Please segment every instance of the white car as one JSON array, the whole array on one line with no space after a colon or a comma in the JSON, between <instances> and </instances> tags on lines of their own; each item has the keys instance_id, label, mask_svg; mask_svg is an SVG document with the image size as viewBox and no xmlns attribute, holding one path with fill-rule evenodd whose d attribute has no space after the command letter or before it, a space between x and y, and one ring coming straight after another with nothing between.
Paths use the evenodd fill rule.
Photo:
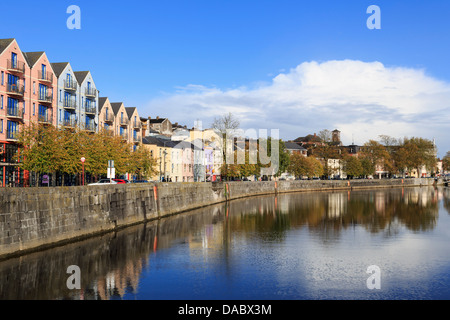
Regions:
<instances>
[{"instance_id":1,"label":"white car","mask_svg":"<svg viewBox=\"0 0 450 320\"><path fill-rule=\"evenodd\" d=\"M114 185L119 184L115 181L111 181L110 179L102 179L98 181L99 182L89 184L88 186L105 185Z\"/></svg>"}]
</instances>

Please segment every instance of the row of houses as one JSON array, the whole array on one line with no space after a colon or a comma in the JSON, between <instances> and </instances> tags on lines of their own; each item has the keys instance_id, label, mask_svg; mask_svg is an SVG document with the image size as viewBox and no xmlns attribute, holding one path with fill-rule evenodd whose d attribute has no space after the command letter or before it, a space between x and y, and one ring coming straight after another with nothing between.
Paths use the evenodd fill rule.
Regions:
<instances>
[{"instance_id":1,"label":"row of houses","mask_svg":"<svg viewBox=\"0 0 450 320\"><path fill-rule=\"evenodd\" d=\"M173 124L165 118L141 117L136 107L126 107L123 102L114 102L101 95L90 71L78 71L68 62L56 62L50 61L45 51L33 52L23 52L15 38L9 39L0 39L0 186L22 186L27 174L19 169L16 158L17 154L20 150L18 144L18 135L22 128L33 123L39 123L43 125L52 125L61 129L80 129L93 134L103 131L112 135L122 137L123 141L131 144L135 150L143 141L143 137L160 134L170 137L175 129L184 128L177 123Z\"/></svg>"}]
</instances>

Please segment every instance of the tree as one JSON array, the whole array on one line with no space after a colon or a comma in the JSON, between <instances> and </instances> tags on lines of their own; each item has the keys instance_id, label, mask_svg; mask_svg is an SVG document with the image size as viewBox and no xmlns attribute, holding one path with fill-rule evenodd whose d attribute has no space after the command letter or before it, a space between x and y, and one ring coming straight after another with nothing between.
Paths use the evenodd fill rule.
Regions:
<instances>
[{"instance_id":1,"label":"tree","mask_svg":"<svg viewBox=\"0 0 450 320\"><path fill-rule=\"evenodd\" d=\"M363 145L361 152L361 164L363 168L363 175L365 176L374 175L378 166L386 171L391 172L392 170L392 166L391 157L385 146L378 142L373 140L371 140Z\"/></svg>"},{"instance_id":2,"label":"tree","mask_svg":"<svg viewBox=\"0 0 450 320\"><path fill-rule=\"evenodd\" d=\"M330 130L326 129L320 131L318 135L319 138L325 143L330 143L332 140L332 132Z\"/></svg>"},{"instance_id":3,"label":"tree","mask_svg":"<svg viewBox=\"0 0 450 320\"><path fill-rule=\"evenodd\" d=\"M401 143L395 153L395 159L397 167L401 169L407 169L410 171L414 169L419 173L422 166L424 166L431 171L435 170L437 161L436 156L436 149L434 143L430 140L422 138L405 138Z\"/></svg>"},{"instance_id":4,"label":"tree","mask_svg":"<svg viewBox=\"0 0 450 320\"><path fill-rule=\"evenodd\" d=\"M445 171L449 171L450 169L450 151L448 151L444 157L442 161L443 165L443 170Z\"/></svg>"},{"instance_id":5,"label":"tree","mask_svg":"<svg viewBox=\"0 0 450 320\"><path fill-rule=\"evenodd\" d=\"M295 154L290 155L290 163L288 167L288 169L289 173L290 173L296 177L300 177L307 176L308 174L306 159L303 155L297 153L293 153Z\"/></svg>"},{"instance_id":6,"label":"tree","mask_svg":"<svg viewBox=\"0 0 450 320\"><path fill-rule=\"evenodd\" d=\"M345 159L344 164L344 171L346 172L347 176L352 178L356 177L360 177L363 173L363 169L360 161L357 157L349 156Z\"/></svg>"}]
</instances>

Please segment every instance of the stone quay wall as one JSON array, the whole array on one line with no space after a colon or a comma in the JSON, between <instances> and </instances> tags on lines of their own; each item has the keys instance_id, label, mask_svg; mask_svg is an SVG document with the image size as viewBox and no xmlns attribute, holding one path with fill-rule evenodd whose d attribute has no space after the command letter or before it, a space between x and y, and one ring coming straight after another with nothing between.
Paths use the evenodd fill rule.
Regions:
<instances>
[{"instance_id":1,"label":"stone quay wall","mask_svg":"<svg viewBox=\"0 0 450 320\"><path fill-rule=\"evenodd\" d=\"M0 189L0 260L48 248L119 230L126 227L207 206L246 197L292 192L329 191L422 186L432 186L436 182L432 179L396 179L390 180L313 181L293 181L185 183L130 184L124 185L71 187Z\"/></svg>"}]
</instances>

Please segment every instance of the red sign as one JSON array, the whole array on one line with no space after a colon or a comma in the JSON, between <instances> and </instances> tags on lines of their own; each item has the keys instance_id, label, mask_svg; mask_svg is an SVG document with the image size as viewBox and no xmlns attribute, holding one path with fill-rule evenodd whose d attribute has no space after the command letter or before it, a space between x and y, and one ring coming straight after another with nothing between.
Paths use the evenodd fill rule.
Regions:
<instances>
[{"instance_id":1,"label":"red sign","mask_svg":"<svg viewBox=\"0 0 450 320\"><path fill-rule=\"evenodd\" d=\"M81 162L84 163L85 163L86 159L83 157L82 159L81 157Z\"/></svg>"}]
</instances>

